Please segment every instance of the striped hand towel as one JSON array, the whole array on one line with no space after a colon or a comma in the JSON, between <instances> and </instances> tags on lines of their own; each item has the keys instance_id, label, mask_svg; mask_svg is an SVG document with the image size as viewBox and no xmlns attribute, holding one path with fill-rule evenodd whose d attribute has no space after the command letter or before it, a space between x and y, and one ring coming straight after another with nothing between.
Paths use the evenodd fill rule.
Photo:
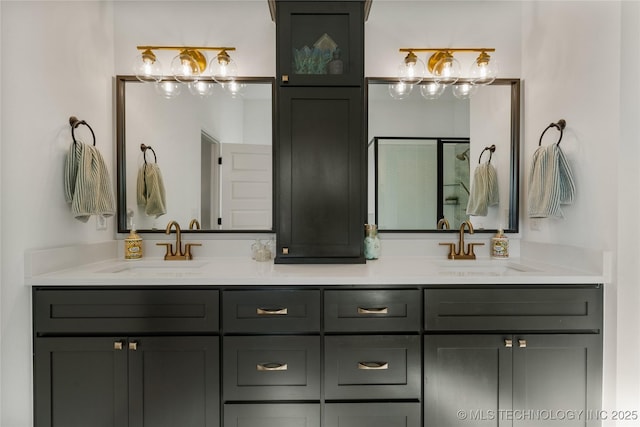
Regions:
<instances>
[{"instance_id":1,"label":"striped hand towel","mask_svg":"<svg viewBox=\"0 0 640 427\"><path fill-rule=\"evenodd\" d=\"M529 178L528 213L531 218L563 217L560 205L573 203L576 188L570 167L563 152L557 144L540 147L534 152L532 165Z\"/></svg>"},{"instance_id":2,"label":"striped hand towel","mask_svg":"<svg viewBox=\"0 0 640 427\"><path fill-rule=\"evenodd\" d=\"M71 144L65 161L64 182L65 199L71 206L72 213L75 218L86 223L91 215L111 216L115 214L115 204L111 181L104 161L99 151L93 146L78 141Z\"/></svg>"},{"instance_id":3,"label":"striped hand towel","mask_svg":"<svg viewBox=\"0 0 640 427\"><path fill-rule=\"evenodd\" d=\"M488 212L488 207L499 204L499 197L497 173L494 166L487 162L477 166L475 170L466 212L469 215L482 216L486 216Z\"/></svg>"},{"instance_id":4,"label":"striped hand towel","mask_svg":"<svg viewBox=\"0 0 640 427\"><path fill-rule=\"evenodd\" d=\"M160 169L156 163L146 163L138 170L137 183L137 201L138 205L144 207L146 215L158 217L166 213L166 196L162 176Z\"/></svg>"}]
</instances>

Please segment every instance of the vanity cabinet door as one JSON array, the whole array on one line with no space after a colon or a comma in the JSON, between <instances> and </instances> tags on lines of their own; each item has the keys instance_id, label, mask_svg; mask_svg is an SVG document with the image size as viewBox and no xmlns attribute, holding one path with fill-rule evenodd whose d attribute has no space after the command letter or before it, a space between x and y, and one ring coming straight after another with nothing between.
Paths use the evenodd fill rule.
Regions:
<instances>
[{"instance_id":1,"label":"vanity cabinet door","mask_svg":"<svg viewBox=\"0 0 640 427\"><path fill-rule=\"evenodd\" d=\"M362 84L364 73L364 1L303 1L291 2L278 0L276 4L277 24L276 40L277 52L277 72L281 86L307 86L311 85L332 86L358 86Z\"/></svg>"},{"instance_id":2,"label":"vanity cabinet door","mask_svg":"<svg viewBox=\"0 0 640 427\"><path fill-rule=\"evenodd\" d=\"M593 415L601 408L602 384L602 334L566 334L550 335L534 335L514 336L513 361L513 391L514 427L549 427L600 426L599 420ZM529 414L528 418L516 414Z\"/></svg>"},{"instance_id":3,"label":"vanity cabinet door","mask_svg":"<svg viewBox=\"0 0 640 427\"><path fill-rule=\"evenodd\" d=\"M425 427L456 426L466 424L478 426L545 427L588 426L598 426L598 419L589 419L590 415L601 407L602 346L600 334L541 334L519 335L429 335L425 336L424 361Z\"/></svg>"},{"instance_id":4,"label":"vanity cabinet door","mask_svg":"<svg viewBox=\"0 0 640 427\"><path fill-rule=\"evenodd\" d=\"M66 337L62 338L35 338L34 343L34 414L36 427L116 427L128 425L127 376L127 353L123 338L99 337L91 338Z\"/></svg>"},{"instance_id":5,"label":"vanity cabinet door","mask_svg":"<svg viewBox=\"0 0 640 427\"><path fill-rule=\"evenodd\" d=\"M425 427L438 427L466 425L483 427L505 425L498 422L498 410L511 410L512 376L512 348L508 347L511 336L489 335L426 335L424 339L424 423Z\"/></svg>"},{"instance_id":6,"label":"vanity cabinet door","mask_svg":"<svg viewBox=\"0 0 640 427\"><path fill-rule=\"evenodd\" d=\"M364 138L363 93L361 87L289 87L279 89L279 135L276 152L276 167L277 235L276 263L364 263L363 241L364 235L366 188L365 147Z\"/></svg>"},{"instance_id":7,"label":"vanity cabinet door","mask_svg":"<svg viewBox=\"0 0 640 427\"><path fill-rule=\"evenodd\" d=\"M161 427L217 427L220 421L219 384L219 337L141 337L129 339L127 345L129 357L129 427L142 427L146 426Z\"/></svg>"}]
</instances>

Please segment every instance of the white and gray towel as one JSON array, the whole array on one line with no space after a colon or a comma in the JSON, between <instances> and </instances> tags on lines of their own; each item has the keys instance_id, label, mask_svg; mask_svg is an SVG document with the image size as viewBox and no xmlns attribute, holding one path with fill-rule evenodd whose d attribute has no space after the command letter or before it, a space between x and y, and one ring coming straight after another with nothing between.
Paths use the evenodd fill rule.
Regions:
<instances>
[{"instance_id":1,"label":"white and gray towel","mask_svg":"<svg viewBox=\"0 0 640 427\"><path fill-rule=\"evenodd\" d=\"M104 161L99 151L92 145L77 141L71 144L65 161L64 180L64 189L66 202L71 204L72 213L75 218L86 223L91 215L111 216L115 214L115 204L111 181Z\"/></svg>"},{"instance_id":2,"label":"white and gray towel","mask_svg":"<svg viewBox=\"0 0 640 427\"><path fill-rule=\"evenodd\" d=\"M488 207L499 204L499 197L497 173L494 167L488 162L476 166L474 173L473 180L466 211L467 215L482 216L488 215Z\"/></svg>"},{"instance_id":3,"label":"white and gray towel","mask_svg":"<svg viewBox=\"0 0 640 427\"><path fill-rule=\"evenodd\" d=\"M158 217L166 213L166 196L165 189L160 169L156 163L145 163L139 168L137 179L137 202L139 206L143 207L147 215Z\"/></svg>"},{"instance_id":4,"label":"white and gray towel","mask_svg":"<svg viewBox=\"0 0 640 427\"><path fill-rule=\"evenodd\" d=\"M553 217L562 218L563 214L560 206L573 204L576 188L570 167L564 154L557 144L539 147L534 153L532 165L529 177L528 210L529 218L542 218Z\"/></svg>"}]
</instances>

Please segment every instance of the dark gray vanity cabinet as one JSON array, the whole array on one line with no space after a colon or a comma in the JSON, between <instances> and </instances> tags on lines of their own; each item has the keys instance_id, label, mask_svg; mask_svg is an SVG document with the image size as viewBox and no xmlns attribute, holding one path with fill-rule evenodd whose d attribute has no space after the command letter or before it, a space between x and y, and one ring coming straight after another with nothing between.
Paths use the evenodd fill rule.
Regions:
<instances>
[{"instance_id":1,"label":"dark gray vanity cabinet","mask_svg":"<svg viewBox=\"0 0 640 427\"><path fill-rule=\"evenodd\" d=\"M516 289L510 287L487 289L425 289L424 386L425 403L424 407L425 427L468 424L480 426L593 426L600 424L589 416L600 408L602 387L602 290L601 286L569 287L556 286L552 289L543 287Z\"/></svg>"},{"instance_id":2,"label":"dark gray vanity cabinet","mask_svg":"<svg viewBox=\"0 0 640 427\"><path fill-rule=\"evenodd\" d=\"M219 427L219 348L218 325L218 290L111 290L37 289L33 292L34 312L34 401L36 427L79 427L94 426L117 427L170 426Z\"/></svg>"},{"instance_id":3,"label":"dark gray vanity cabinet","mask_svg":"<svg viewBox=\"0 0 640 427\"><path fill-rule=\"evenodd\" d=\"M305 427L320 427L321 402L321 292L316 289L288 289L256 290L225 290L222 297L223 315L223 426L228 427L252 426Z\"/></svg>"},{"instance_id":4,"label":"dark gray vanity cabinet","mask_svg":"<svg viewBox=\"0 0 640 427\"><path fill-rule=\"evenodd\" d=\"M325 426L351 426L421 427L421 387L422 369L420 323L421 306L419 289L358 289L354 290L326 290L324 296L324 368Z\"/></svg>"},{"instance_id":5,"label":"dark gray vanity cabinet","mask_svg":"<svg viewBox=\"0 0 640 427\"><path fill-rule=\"evenodd\" d=\"M277 242L275 263L363 263L364 224L366 220L366 189L364 89L364 1L276 1L278 98L278 126L275 150L275 186ZM340 61L341 67L332 67L332 61Z\"/></svg>"}]
</instances>

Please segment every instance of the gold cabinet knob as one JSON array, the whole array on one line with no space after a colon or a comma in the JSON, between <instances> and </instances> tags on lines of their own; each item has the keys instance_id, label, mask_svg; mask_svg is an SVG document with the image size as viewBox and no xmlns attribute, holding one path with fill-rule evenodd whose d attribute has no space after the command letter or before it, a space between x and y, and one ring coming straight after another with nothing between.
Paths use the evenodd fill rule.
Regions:
<instances>
[{"instance_id":1,"label":"gold cabinet knob","mask_svg":"<svg viewBox=\"0 0 640 427\"><path fill-rule=\"evenodd\" d=\"M523 339L519 339L518 342L520 348L526 348L527 346L527 341Z\"/></svg>"},{"instance_id":2,"label":"gold cabinet knob","mask_svg":"<svg viewBox=\"0 0 640 427\"><path fill-rule=\"evenodd\" d=\"M114 351L115 350L122 350L123 348L123 343L120 341L115 341L113 344Z\"/></svg>"},{"instance_id":3,"label":"gold cabinet knob","mask_svg":"<svg viewBox=\"0 0 640 427\"><path fill-rule=\"evenodd\" d=\"M504 342L505 347L508 348L512 348L513 344L513 340L511 339L505 339Z\"/></svg>"},{"instance_id":4,"label":"gold cabinet knob","mask_svg":"<svg viewBox=\"0 0 640 427\"><path fill-rule=\"evenodd\" d=\"M130 342L129 341L128 349L136 352L138 343L134 341Z\"/></svg>"}]
</instances>

